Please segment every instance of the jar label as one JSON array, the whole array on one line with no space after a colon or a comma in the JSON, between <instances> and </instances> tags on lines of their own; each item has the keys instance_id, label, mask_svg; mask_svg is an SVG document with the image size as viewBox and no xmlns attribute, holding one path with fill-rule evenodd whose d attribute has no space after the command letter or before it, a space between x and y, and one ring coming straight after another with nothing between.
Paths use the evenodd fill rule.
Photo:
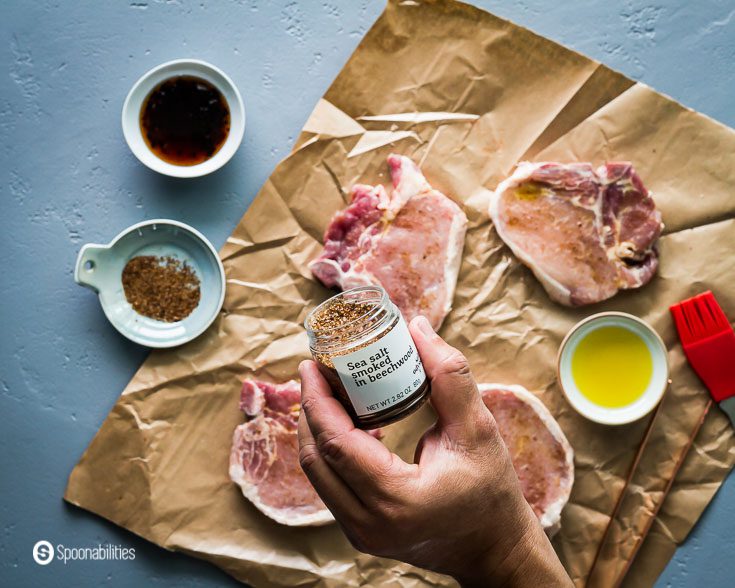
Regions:
<instances>
[{"instance_id":1,"label":"jar label","mask_svg":"<svg viewBox=\"0 0 735 588\"><path fill-rule=\"evenodd\" d=\"M398 322L386 335L371 344L347 354L331 357L333 364L349 396L357 415L364 416L385 410L407 399L422 385L426 378L420 358L403 317L399 317Z\"/></svg>"}]
</instances>

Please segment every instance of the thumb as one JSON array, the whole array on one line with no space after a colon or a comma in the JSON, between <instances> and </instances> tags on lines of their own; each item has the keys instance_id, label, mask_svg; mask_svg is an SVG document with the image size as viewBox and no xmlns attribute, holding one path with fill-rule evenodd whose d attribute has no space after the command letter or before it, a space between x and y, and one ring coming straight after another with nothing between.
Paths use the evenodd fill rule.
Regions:
<instances>
[{"instance_id":1,"label":"thumb","mask_svg":"<svg viewBox=\"0 0 735 588\"><path fill-rule=\"evenodd\" d=\"M489 413L482 402L467 360L461 352L447 343L435 332L426 318L420 315L412 320L409 327L426 372L431 382L431 402L438 416L440 428L452 436L460 434L474 438L478 426L485 426Z\"/></svg>"}]
</instances>

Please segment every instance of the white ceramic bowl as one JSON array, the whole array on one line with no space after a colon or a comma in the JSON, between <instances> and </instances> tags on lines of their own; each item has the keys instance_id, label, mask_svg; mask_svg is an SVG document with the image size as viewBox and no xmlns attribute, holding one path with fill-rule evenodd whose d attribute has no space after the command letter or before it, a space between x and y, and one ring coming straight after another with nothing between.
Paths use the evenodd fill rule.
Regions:
<instances>
[{"instance_id":1,"label":"white ceramic bowl","mask_svg":"<svg viewBox=\"0 0 735 588\"><path fill-rule=\"evenodd\" d=\"M120 233L108 244L86 244L80 250L75 267L74 278L76 282L97 292L105 315L119 332L136 343L155 348L165 348L181 345L199 336L210 326L220 312L225 294L225 279L224 268L214 247L199 231L183 223L167 219L154 219L132 225ZM140 255L171 256L187 263L197 275L200 281L201 300L189 316L177 322L163 322L138 314L126 300L122 282L122 272L129 259Z\"/></svg>"},{"instance_id":2,"label":"white ceramic bowl","mask_svg":"<svg viewBox=\"0 0 735 588\"><path fill-rule=\"evenodd\" d=\"M245 112L241 96L233 81L223 72L215 66L199 60L183 59L168 62L154 68L142 76L131 89L124 103L122 113L122 127L126 142L136 157L150 169L169 176L184 178L199 177L213 172L227 163L237 150L243 138L245 125ZM140 126L140 113L146 98L153 89L164 80L181 75L200 77L212 84L220 91L227 102L230 112L230 130L224 144L211 158L199 164L188 166L174 165L161 159L151 151L144 139Z\"/></svg>"},{"instance_id":3,"label":"white ceramic bowl","mask_svg":"<svg viewBox=\"0 0 735 588\"><path fill-rule=\"evenodd\" d=\"M668 385L669 373L666 348L662 340L655 330L642 320L630 314L619 312L604 312L589 317L576 324L565 337L560 347L557 362L557 376L565 396L574 409L583 416L597 423L609 425L621 425L636 421L649 413L660 401ZM590 401L577 387L572 374L571 365L573 356L578 344L592 331L607 326L615 326L627 329L640 337L650 352L653 364L653 372L648 387L638 399L629 405L614 408L601 406Z\"/></svg>"}]
</instances>

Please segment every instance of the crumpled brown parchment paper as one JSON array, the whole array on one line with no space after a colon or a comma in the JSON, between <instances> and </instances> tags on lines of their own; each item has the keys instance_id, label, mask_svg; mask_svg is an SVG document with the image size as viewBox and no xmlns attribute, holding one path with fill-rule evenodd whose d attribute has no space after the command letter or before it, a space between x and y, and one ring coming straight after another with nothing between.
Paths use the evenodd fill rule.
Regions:
<instances>
[{"instance_id":1,"label":"crumpled brown parchment paper","mask_svg":"<svg viewBox=\"0 0 735 588\"><path fill-rule=\"evenodd\" d=\"M64 498L164 547L211 561L242 581L257 586L452 586L446 577L355 552L335 525L313 529L281 527L256 511L227 476L231 431L243 420L236 404L242 379L251 376L281 381L294 377L298 362L309 355L302 322L308 310L331 294L311 277L306 263L319 253L322 233L332 214L345 205L352 183L388 182L385 158L392 150L415 158L433 185L462 203L470 221L454 306L440 333L467 354L478 381L520 383L537 394L557 417L576 452L576 483L554 545L577 586L584 585L649 421L606 428L582 419L568 406L555 381L555 356L562 337L574 323L592 312L621 309L646 319L659 331L668 347L673 381L601 553L592 584L613 585L658 503L664 503L625 582L631 586L650 586L699 516L735 462L733 432L717 407L709 414L668 496L663 493L677 459L707 400L707 393L684 361L667 306L710 287L728 314L735 317L735 132L587 58L479 9L453 1L391 1L309 118L291 154L279 164L221 251L227 275L227 295L221 316L203 336L180 349L153 352L124 391L70 477ZM662 211L667 230L660 241L661 265L657 276L647 287L580 310L554 305L537 282L500 241L486 216L488 194L520 159L577 161L632 160ZM407 420L387 428L386 443L409 460L418 437L433 419L429 406Z\"/></svg>"}]
</instances>

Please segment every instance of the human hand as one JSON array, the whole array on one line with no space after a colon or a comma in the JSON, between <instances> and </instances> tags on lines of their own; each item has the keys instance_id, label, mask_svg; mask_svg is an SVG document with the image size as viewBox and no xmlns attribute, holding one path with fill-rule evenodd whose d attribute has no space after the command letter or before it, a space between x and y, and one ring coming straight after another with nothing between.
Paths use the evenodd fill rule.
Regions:
<instances>
[{"instance_id":1,"label":"human hand","mask_svg":"<svg viewBox=\"0 0 735 588\"><path fill-rule=\"evenodd\" d=\"M409 327L432 387L431 402L437 414L437 422L426 432L417 446L414 463L408 464L372 436L356 428L313 361L303 361L299 368L302 388L302 410L299 422L300 461L305 473L353 545L362 552L395 559L453 576L465 586L572 586L569 579L530 507L526 503L506 448L492 416L482 402L465 357L435 334L425 317L417 317Z\"/></svg>"}]
</instances>

